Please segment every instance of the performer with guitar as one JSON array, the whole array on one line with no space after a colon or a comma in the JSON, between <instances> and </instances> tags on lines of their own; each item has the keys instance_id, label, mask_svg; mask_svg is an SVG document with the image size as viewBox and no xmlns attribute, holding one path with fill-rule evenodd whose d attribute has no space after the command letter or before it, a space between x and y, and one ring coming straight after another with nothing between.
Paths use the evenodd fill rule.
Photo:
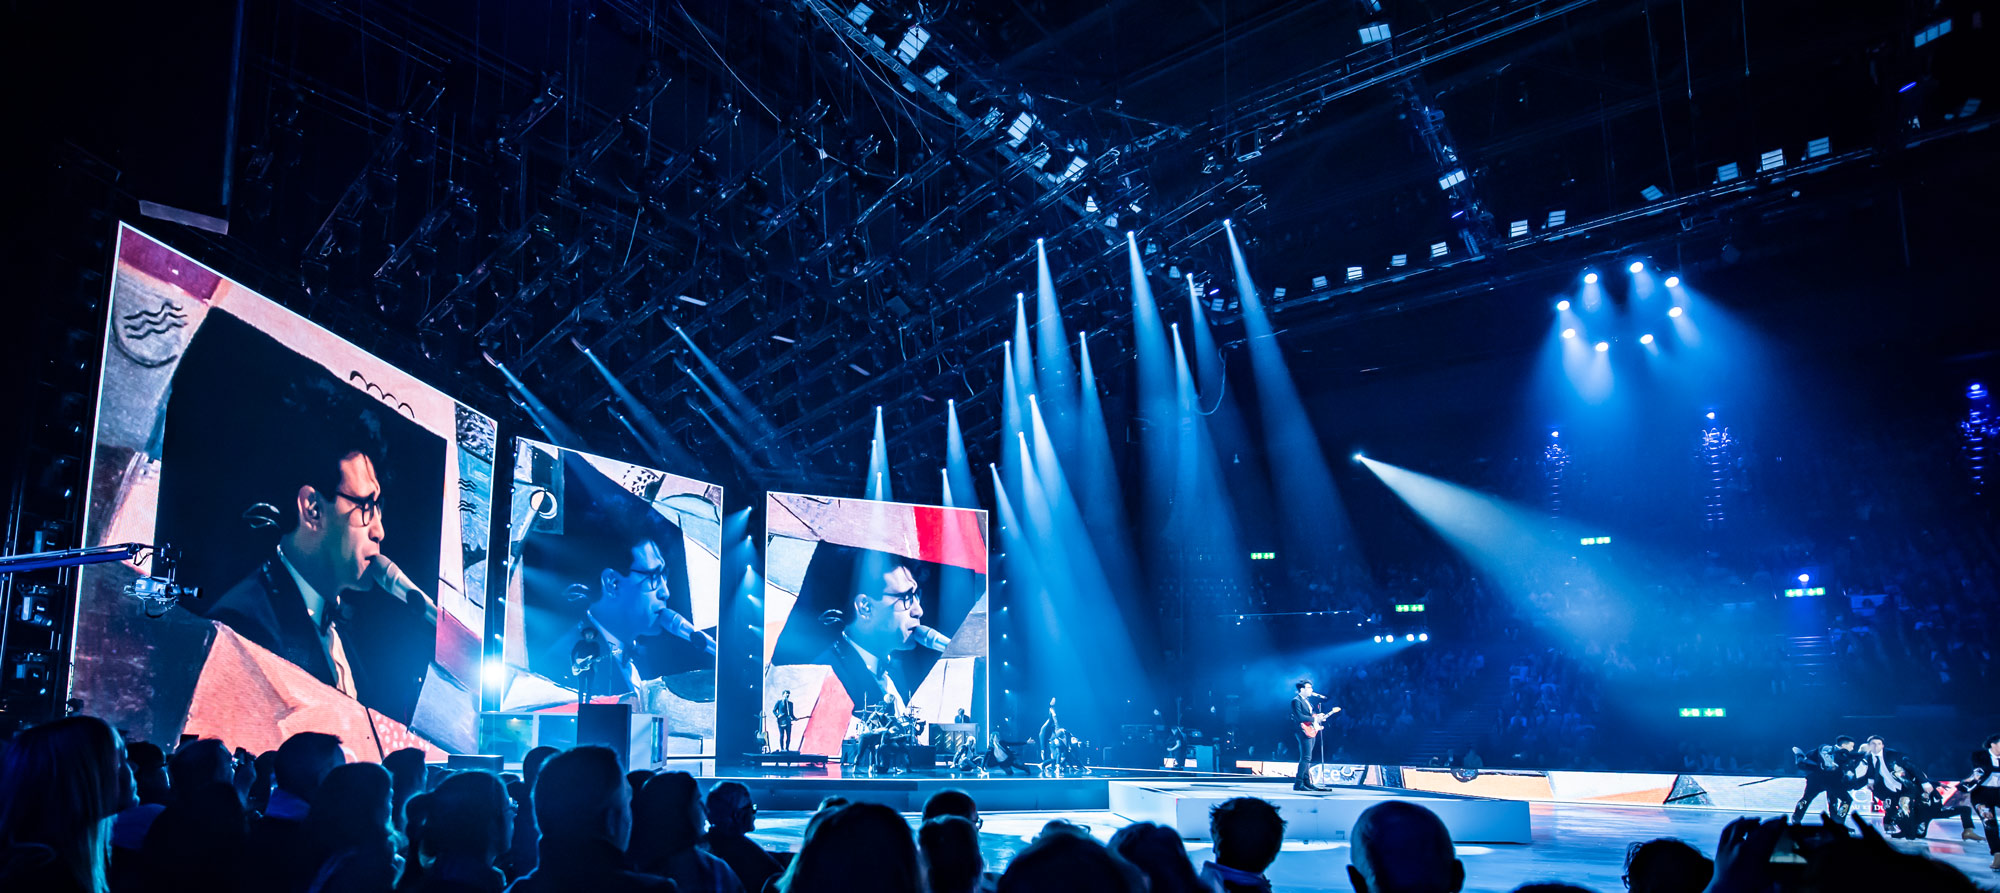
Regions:
<instances>
[{"instance_id":1,"label":"performer with guitar","mask_svg":"<svg viewBox=\"0 0 2000 893\"><path fill-rule=\"evenodd\" d=\"M1296 695L1290 705L1292 721L1298 725L1297 740L1299 747L1299 759L1294 790L1305 791L1323 791L1328 789L1313 784L1310 779L1309 770L1313 746L1326 718L1341 710L1338 706L1324 712L1315 712L1311 700L1316 697L1310 680L1300 680L1295 685Z\"/></svg>"},{"instance_id":2,"label":"performer with guitar","mask_svg":"<svg viewBox=\"0 0 2000 893\"><path fill-rule=\"evenodd\" d=\"M791 692L786 689L773 707L774 719L779 729L780 751L789 751L791 747L791 738L793 726L797 719L794 705L790 697Z\"/></svg>"}]
</instances>

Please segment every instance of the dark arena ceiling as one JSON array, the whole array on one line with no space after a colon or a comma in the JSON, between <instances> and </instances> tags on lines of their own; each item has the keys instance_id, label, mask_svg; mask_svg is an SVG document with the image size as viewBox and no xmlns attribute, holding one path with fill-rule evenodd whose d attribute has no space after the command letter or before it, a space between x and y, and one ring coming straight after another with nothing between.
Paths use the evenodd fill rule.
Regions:
<instances>
[{"instance_id":1,"label":"dark arena ceiling","mask_svg":"<svg viewBox=\"0 0 2000 893\"><path fill-rule=\"evenodd\" d=\"M1573 274L1580 264L1638 248L1691 268L1758 243L1745 232L1795 217L1792 240L1867 197L1881 170L1966 165L1991 156L1993 41L1980 3L1644 0L1108 0L1099 4L1017 0L742 0L409 3L249 0L116 12L74 3L17 24L17 57L64 60L19 75L59 176L109 184L112 215L129 218L349 338L494 412L512 400L498 362L599 451L648 451L580 347L599 358L666 426L660 450L772 488L859 478L875 404L884 407L896 468L929 470L943 452L943 401L956 398L976 458L997 432L999 361L1020 291L1034 295L1036 239L1043 240L1070 330L1089 333L1100 376L1117 374L1131 310L1125 233L1130 230L1168 313L1184 319L1188 275L1229 338L1238 338L1222 220L1231 219L1288 338ZM139 200L226 220L227 234L138 216ZM700 374L705 355L762 415L731 411Z\"/></svg>"}]
</instances>

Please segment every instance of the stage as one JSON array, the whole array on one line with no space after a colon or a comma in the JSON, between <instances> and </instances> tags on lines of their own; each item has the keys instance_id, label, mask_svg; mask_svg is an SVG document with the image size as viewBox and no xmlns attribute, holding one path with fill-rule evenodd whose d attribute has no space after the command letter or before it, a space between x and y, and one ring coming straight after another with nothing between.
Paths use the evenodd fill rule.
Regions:
<instances>
[{"instance_id":1,"label":"stage","mask_svg":"<svg viewBox=\"0 0 2000 893\"><path fill-rule=\"evenodd\" d=\"M1539 802L1514 804L1525 809L1529 834L1527 844L1458 843L1457 852L1467 869L1466 892L1503 893L1530 881L1560 880L1604 893L1622 890L1623 856L1628 843L1663 837L1683 838L1711 856L1721 828L1739 815L1770 816L1778 813L1709 808ZM981 844L989 870L1001 870L1050 820L1060 819L1082 825L1102 842L1130 821L1109 809L1001 811L988 805L988 793L974 792L982 808ZM1268 874L1277 890L1286 891L1347 891L1348 845L1345 841L1288 836L1281 855ZM1985 889L1999 890L1984 842L1960 842L1957 822L1934 822L1929 841L1895 843L1899 848L1928 853L1959 868ZM761 800L756 839L769 849L796 851L809 812L771 811ZM1261 795L1275 802L1294 831L1307 797L1333 795L1297 795L1286 784ZM1211 856L1207 841L1189 840L1188 852L1197 867ZM1024 785L1023 780L1000 780L1001 785Z\"/></svg>"}]
</instances>

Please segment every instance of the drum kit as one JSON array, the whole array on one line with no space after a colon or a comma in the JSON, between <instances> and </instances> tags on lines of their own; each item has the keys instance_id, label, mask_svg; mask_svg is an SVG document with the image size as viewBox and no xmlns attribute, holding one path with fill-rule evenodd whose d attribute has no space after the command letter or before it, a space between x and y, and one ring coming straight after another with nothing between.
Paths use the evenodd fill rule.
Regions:
<instances>
[{"instance_id":1,"label":"drum kit","mask_svg":"<svg viewBox=\"0 0 2000 893\"><path fill-rule=\"evenodd\" d=\"M862 768L871 774L884 771L894 774L902 774L910 769L910 755L924 736L927 723L916 715L913 707L900 715L885 707L871 705L858 712L855 717L862 723L859 762Z\"/></svg>"}]
</instances>

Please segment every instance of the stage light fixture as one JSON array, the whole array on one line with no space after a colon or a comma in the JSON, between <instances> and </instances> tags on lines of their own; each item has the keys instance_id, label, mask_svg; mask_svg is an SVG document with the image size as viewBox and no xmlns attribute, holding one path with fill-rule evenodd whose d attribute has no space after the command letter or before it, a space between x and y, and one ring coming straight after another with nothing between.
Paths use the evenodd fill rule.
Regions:
<instances>
[{"instance_id":1,"label":"stage light fixture","mask_svg":"<svg viewBox=\"0 0 2000 893\"><path fill-rule=\"evenodd\" d=\"M1805 157L1809 159L1823 157L1830 154L1830 138L1822 137L1808 141Z\"/></svg>"},{"instance_id":2,"label":"stage light fixture","mask_svg":"<svg viewBox=\"0 0 2000 893\"><path fill-rule=\"evenodd\" d=\"M1724 183L1736 180L1740 175L1739 164L1732 162L1717 167L1717 183Z\"/></svg>"},{"instance_id":3,"label":"stage light fixture","mask_svg":"<svg viewBox=\"0 0 2000 893\"><path fill-rule=\"evenodd\" d=\"M944 68L940 66L933 66L925 73L924 77L925 81L934 87L938 86L944 78L948 76L948 71Z\"/></svg>"},{"instance_id":4,"label":"stage light fixture","mask_svg":"<svg viewBox=\"0 0 2000 893\"><path fill-rule=\"evenodd\" d=\"M1427 633L1418 633L1418 642L1428 642L1429 638Z\"/></svg>"},{"instance_id":5,"label":"stage light fixture","mask_svg":"<svg viewBox=\"0 0 2000 893\"><path fill-rule=\"evenodd\" d=\"M1666 288L1677 288L1680 284L1680 280L1678 276L1669 276L1663 281Z\"/></svg>"},{"instance_id":6,"label":"stage light fixture","mask_svg":"<svg viewBox=\"0 0 2000 893\"><path fill-rule=\"evenodd\" d=\"M899 44L896 54L905 64L912 63L930 39L930 33L922 25L913 25L905 34Z\"/></svg>"},{"instance_id":7,"label":"stage light fixture","mask_svg":"<svg viewBox=\"0 0 2000 893\"><path fill-rule=\"evenodd\" d=\"M1405 638L1406 642L1414 642L1416 638L1415 634L1406 634Z\"/></svg>"},{"instance_id":8,"label":"stage light fixture","mask_svg":"<svg viewBox=\"0 0 2000 893\"><path fill-rule=\"evenodd\" d=\"M1785 151L1781 148L1764 152L1760 157L1760 172L1765 172L1781 168L1786 164Z\"/></svg>"},{"instance_id":9,"label":"stage light fixture","mask_svg":"<svg viewBox=\"0 0 2000 893\"><path fill-rule=\"evenodd\" d=\"M1351 266L1346 268L1346 281L1350 282L1359 281L1363 276L1364 271L1363 267L1357 266Z\"/></svg>"},{"instance_id":10,"label":"stage light fixture","mask_svg":"<svg viewBox=\"0 0 2000 893\"><path fill-rule=\"evenodd\" d=\"M1798 582L1803 585L1810 583L1811 579L1810 575L1806 573L1802 573L1797 576Z\"/></svg>"},{"instance_id":11,"label":"stage light fixture","mask_svg":"<svg viewBox=\"0 0 2000 893\"><path fill-rule=\"evenodd\" d=\"M1634 261L1628 266L1628 271L1633 274L1637 274L1643 272L1645 268L1644 262Z\"/></svg>"},{"instance_id":12,"label":"stage light fixture","mask_svg":"<svg viewBox=\"0 0 2000 893\"><path fill-rule=\"evenodd\" d=\"M1608 352L1609 348L1608 342L1602 341L1596 343L1595 350L1600 353Z\"/></svg>"},{"instance_id":13,"label":"stage light fixture","mask_svg":"<svg viewBox=\"0 0 2000 893\"><path fill-rule=\"evenodd\" d=\"M486 682L489 686L499 687L505 684L507 669L505 662L499 659L489 659L484 662L483 675Z\"/></svg>"},{"instance_id":14,"label":"stage light fixture","mask_svg":"<svg viewBox=\"0 0 2000 893\"><path fill-rule=\"evenodd\" d=\"M1392 256L1391 263L1391 267L1403 267L1407 265L1408 259L1408 254L1397 254Z\"/></svg>"},{"instance_id":15,"label":"stage light fixture","mask_svg":"<svg viewBox=\"0 0 2000 893\"><path fill-rule=\"evenodd\" d=\"M1513 221L1509 224L1509 238L1521 238L1529 235L1529 223L1526 219Z\"/></svg>"},{"instance_id":16,"label":"stage light fixture","mask_svg":"<svg viewBox=\"0 0 2000 893\"><path fill-rule=\"evenodd\" d=\"M1383 638L1380 634L1373 636L1374 643L1379 644L1382 642Z\"/></svg>"},{"instance_id":17,"label":"stage light fixture","mask_svg":"<svg viewBox=\"0 0 2000 893\"><path fill-rule=\"evenodd\" d=\"M1389 24L1383 23L1381 24L1372 24L1358 29L1361 45L1371 45L1388 39L1391 35Z\"/></svg>"},{"instance_id":18,"label":"stage light fixture","mask_svg":"<svg viewBox=\"0 0 2000 893\"><path fill-rule=\"evenodd\" d=\"M1664 197L1664 193L1660 188L1655 185L1650 185L1641 190L1642 197L1649 201L1657 201Z\"/></svg>"},{"instance_id":19,"label":"stage light fixture","mask_svg":"<svg viewBox=\"0 0 2000 893\"><path fill-rule=\"evenodd\" d=\"M1957 117L1962 118L1971 117L1977 113L1981 105L1982 100L1978 97L1972 97L1967 99L1957 113Z\"/></svg>"},{"instance_id":20,"label":"stage light fixture","mask_svg":"<svg viewBox=\"0 0 2000 893\"><path fill-rule=\"evenodd\" d=\"M1438 179L1438 183L1441 190L1447 190L1466 181L1467 175L1463 169L1454 169Z\"/></svg>"},{"instance_id":21,"label":"stage light fixture","mask_svg":"<svg viewBox=\"0 0 2000 893\"><path fill-rule=\"evenodd\" d=\"M1553 210L1548 213L1547 217L1546 228L1552 229L1565 225L1566 221L1566 210Z\"/></svg>"},{"instance_id":22,"label":"stage light fixture","mask_svg":"<svg viewBox=\"0 0 2000 893\"><path fill-rule=\"evenodd\" d=\"M1594 272L1588 272L1584 275L1583 280L1586 284L1596 284L1599 280L1598 274Z\"/></svg>"},{"instance_id":23,"label":"stage light fixture","mask_svg":"<svg viewBox=\"0 0 2000 893\"><path fill-rule=\"evenodd\" d=\"M1669 316L1673 318L1679 318L1683 316L1684 312L1683 308L1677 306L1670 309L1669 312Z\"/></svg>"},{"instance_id":24,"label":"stage light fixture","mask_svg":"<svg viewBox=\"0 0 2000 893\"><path fill-rule=\"evenodd\" d=\"M848 15L849 20L857 27L863 27L875 11L866 3L857 3Z\"/></svg>"},{"instance_id":25,"label":"stage light fixture","mask_svg":"<svg viewBox=\"0 0 2000 893\"><path fill-rule=\"evenodd\" d=\"M1952 21L1949 17L1916 33L1913 37L1913 47L1921 47L1951 32L1952 28Z\"/></svg>"},{"instance_id":26,"label":"stage light fixture","mask_svg":"<svg viewBox=\"0 0 2000 893\"><path fill-rule=\"evenodd\" d=\"M1006 130L1009 140L1008 144L1010 148L1016 148L1025 141L1036 121L1035 116L1027 112L1021 112Z\"/></svg>"},{"instance_id":27,"label":"stage light fixture","mask_svg":"<svg viewBox=\"0 0 2000 893\"><path fill-rule=\"evenodd\" d=\"M1577 334L1576 330L1573 328L1566 328L1561 332L1561 337L1565 339L1574 339Z\"/></svg>"},{"instance_id":28,"label":"stage light fixture","mask_svg":"<svg viewBox=\"0 0 2000 893\"><path fill-rule=\"evenodd\" d=\"M1713 411L1708 411L1704 416L1709 420L1714 420L1716 417L1716 413Z\"/></svg>"},{"instance_id":29,"label":"stage light fixture","mask_svg":"<svg viewBox=\"0 0 2000 893\"><path fill-rule=\"evenodd\" d=\"M1643 334L1639 340L1641 344L1650 345L1654 343L1655 339L1652 334L1648 333L1649 334Z\"/></svg>"},{"instance_id":30,"label":"stage light fixture","mask_svg":"<svg viewBox=\"0 0 2000 893\"><path fill-rule=\"evenodd\" d=\"M1442 242L1432 243L1430 247L1430 255L1432 259L1444 258L1448 253L1449 248L1448 242Z\"/></svg>"},{"instance_id":31,"label":"stage light fixture","mask_svg":"<svg viewBox=\"0 0 2000 893\"><path fill-rule=\"evenodd\" d=\"M780 334L774 334L770 336L772 340L787 344L795 344L797 340Z\"/></svg>"},{"instance_id":32,"label":"stage light fixture","mask_svg":"<svg viewBox=\"0 0 2000 893\"><path fill-rule=\"evenodd\" d=\"M1280 286L1273 289L1273 297L1277 299L1283 299L1287 294L1287 288Z\"/></svg>"},{"instance_id":33,"label":"stage light fixture","mask_svg":"<svg viewBox=\"0 0 2000 893\"><path fill-rule=\"evenodd\" d=\"M1360 462L1364 461L1364 454L1361 452L1357 452L1352 455L1352 460L1356 462Z\"/></svg>"},{"instance_id":34,"label":"stage light fixture","mask_svg":"<svg viewBox=\"0 0 2000 893\"><path fill-rule=\"evenodd\" d=\"M1556 309L1560 312L1565 312L1571 309L1571 302L1567 300L1561 300L1556 305Z\"/></svg>"}]
</instances>

